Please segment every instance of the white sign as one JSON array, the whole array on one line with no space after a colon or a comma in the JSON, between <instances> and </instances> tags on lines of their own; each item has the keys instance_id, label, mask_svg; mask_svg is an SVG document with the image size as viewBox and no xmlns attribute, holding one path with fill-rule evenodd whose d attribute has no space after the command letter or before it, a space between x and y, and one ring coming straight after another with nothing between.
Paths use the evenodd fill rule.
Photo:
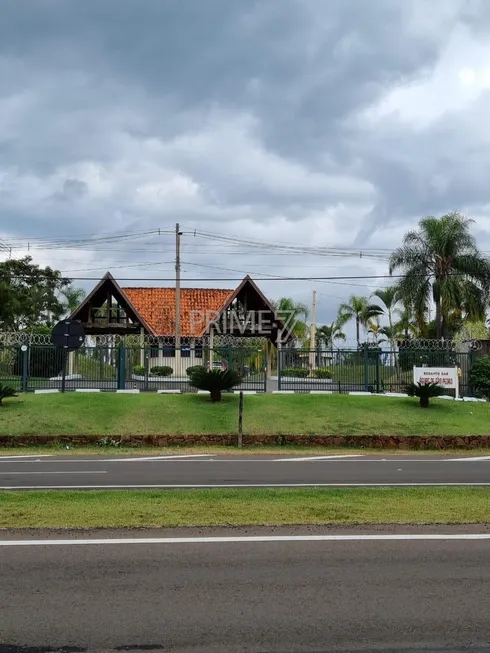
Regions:
<instances>
[{"instance_id":1,"label":"white sign","mask_svg":"<svg viewBox=\"0 0 490 653\"><path fill-rule=\"evenodd\" d=\"M427 383L435 383L449 390L455 390L457 398L459 394L459 380L457 367L413 367L413 377L414 383L426 384Z\"/></svg>"}]
</instances>

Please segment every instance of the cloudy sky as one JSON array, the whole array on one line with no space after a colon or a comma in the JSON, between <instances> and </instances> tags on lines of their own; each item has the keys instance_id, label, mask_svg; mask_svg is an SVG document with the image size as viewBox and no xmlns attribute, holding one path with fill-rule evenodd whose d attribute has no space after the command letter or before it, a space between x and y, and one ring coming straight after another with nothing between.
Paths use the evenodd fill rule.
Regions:
<instances>
[{"instance_id":1,"label":"cloudy sky","mask_svg":"<svg viewBox=\"0 0 490 653\"><path fill-rule=\"evenodd\" d=\"M364 276L387 274L386 255L421 216L458 210L475 219L474 231L483 250L490 250L490 0L61 0L2 0L0 19L0 237L5 245L0 256L31 254L36 262L53 265L73 277L98 277L109 268L117 278L171 278L175 222L181 223L184 285L230 287L246 272L257 278ZM318 321L327 322L334 318L338 303L352 293L367 294L388 280L259 281L270 298L288 295L307 303L314 288L318 291ZM125 285L171 285L133 280ZM75 283L89 289L94 282L82 279ZM272 244L255 246L250 241Z\"/></svg>"}]
</instances>

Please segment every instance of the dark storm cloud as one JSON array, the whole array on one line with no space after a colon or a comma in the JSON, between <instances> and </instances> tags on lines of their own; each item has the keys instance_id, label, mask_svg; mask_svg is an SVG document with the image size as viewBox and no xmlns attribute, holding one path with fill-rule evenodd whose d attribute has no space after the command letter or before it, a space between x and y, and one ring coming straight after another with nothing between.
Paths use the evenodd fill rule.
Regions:
<instances>
[{"instance_id":1,"label":"dark storm cloud","mask_svg":"<svg viewBox=\"0 0 490 653\"><path fill-rule=\"evenodd\" d=\"M489 2L450 0L246 0L2 0L0 18L0 236L89 232L160 227L178 220L187 226L305 244L352 244L391 247L383 227L412 224L420 215L467 207L481 214L489 203L487 139L475 125L486 123L486 96L473 105L417 126L399 115L376 115L377 107L392 90L429 78L444 55L452 32L463 27L483 43L490 23ZM244 256L225 266L251 269L265 257ZM276 268L285 274L298 259L283 257ZM127 263L138 262L143 255L131 253L128 245ZM346 271L328 260L330 273ZM351 288L339 286L333 296L351 292ZM369 121L364 115L367 110L375 111ZM377 230L376 243L368 241Z\"/></svg>"}]
</instances>

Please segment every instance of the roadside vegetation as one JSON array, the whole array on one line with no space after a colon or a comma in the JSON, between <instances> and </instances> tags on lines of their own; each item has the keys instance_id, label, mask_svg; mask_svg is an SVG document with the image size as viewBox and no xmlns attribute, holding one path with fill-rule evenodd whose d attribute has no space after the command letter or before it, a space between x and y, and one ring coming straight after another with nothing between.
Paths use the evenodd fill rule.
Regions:
<instances>
[{"instance_id":1,"label":"roadside vegetation","mask_svg":"<svg viewBox=\"0 0 490 653\"><path fill-rule=\"evenodd\" d=\"M28 395L6 400L0 409L0 435L96 435L100 436L147 435L224 434L237 433L238 413L238 395L223 395L222 402L212 404L206 395L119 395L112 393L87 394L67 393L52 395ZM428 410L420 410L417 399L392 397L370 397L339 395L257 395L245 397L243 420L244 434L265 435L303 434L308 435L490 435L490 404L458 402L433 399Z\"/></svg>"},{"instance_id":2,"label":"roadside vegetation","mask_svg":"<svg viewBox=\"0 0 490 653\"><path fill-rule=\"evenodd\" d=\"M159 527L335 524L379 524L402 523L425 524L490 523L490 492L487 488L467 487L430 487L424 488L270 489L231 489L147 491L0 491L0 528L76 528Z\"/></svg>"}]
</instances>

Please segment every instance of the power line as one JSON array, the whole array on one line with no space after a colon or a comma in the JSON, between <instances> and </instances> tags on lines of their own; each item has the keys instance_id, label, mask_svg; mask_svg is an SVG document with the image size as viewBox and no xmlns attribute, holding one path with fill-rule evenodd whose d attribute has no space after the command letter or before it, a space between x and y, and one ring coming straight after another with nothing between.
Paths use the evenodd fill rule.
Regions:
<instances>
[{"instance_id":1,"label":"power line","mask_svg":"<svg viewBox=\"0 0 490 653\"><path fill-rule=\"evenodd\" d=\"M375 275L329 276L325 277L321 276L300 276L254 277L254 281L281 281L285 280L292 281L326 281L368 279L391 279L402 278L406 276L401 274L399 275ZM153 278L145 277L127 277L123 278L119 278L118 281L175 281L175 277L157 277ZM243 277L223 277L201 278L186 278L186 281L242 281ZM31 277L26 275L6 275L0 274L0 278L19 279L31 279ZM100 277L72 277L73 280L82 281L100 281ZM463 274L455 273L449 276L466 276ZM428 275L412 275L425 278Z\"/></svg>"}]
</instances>

